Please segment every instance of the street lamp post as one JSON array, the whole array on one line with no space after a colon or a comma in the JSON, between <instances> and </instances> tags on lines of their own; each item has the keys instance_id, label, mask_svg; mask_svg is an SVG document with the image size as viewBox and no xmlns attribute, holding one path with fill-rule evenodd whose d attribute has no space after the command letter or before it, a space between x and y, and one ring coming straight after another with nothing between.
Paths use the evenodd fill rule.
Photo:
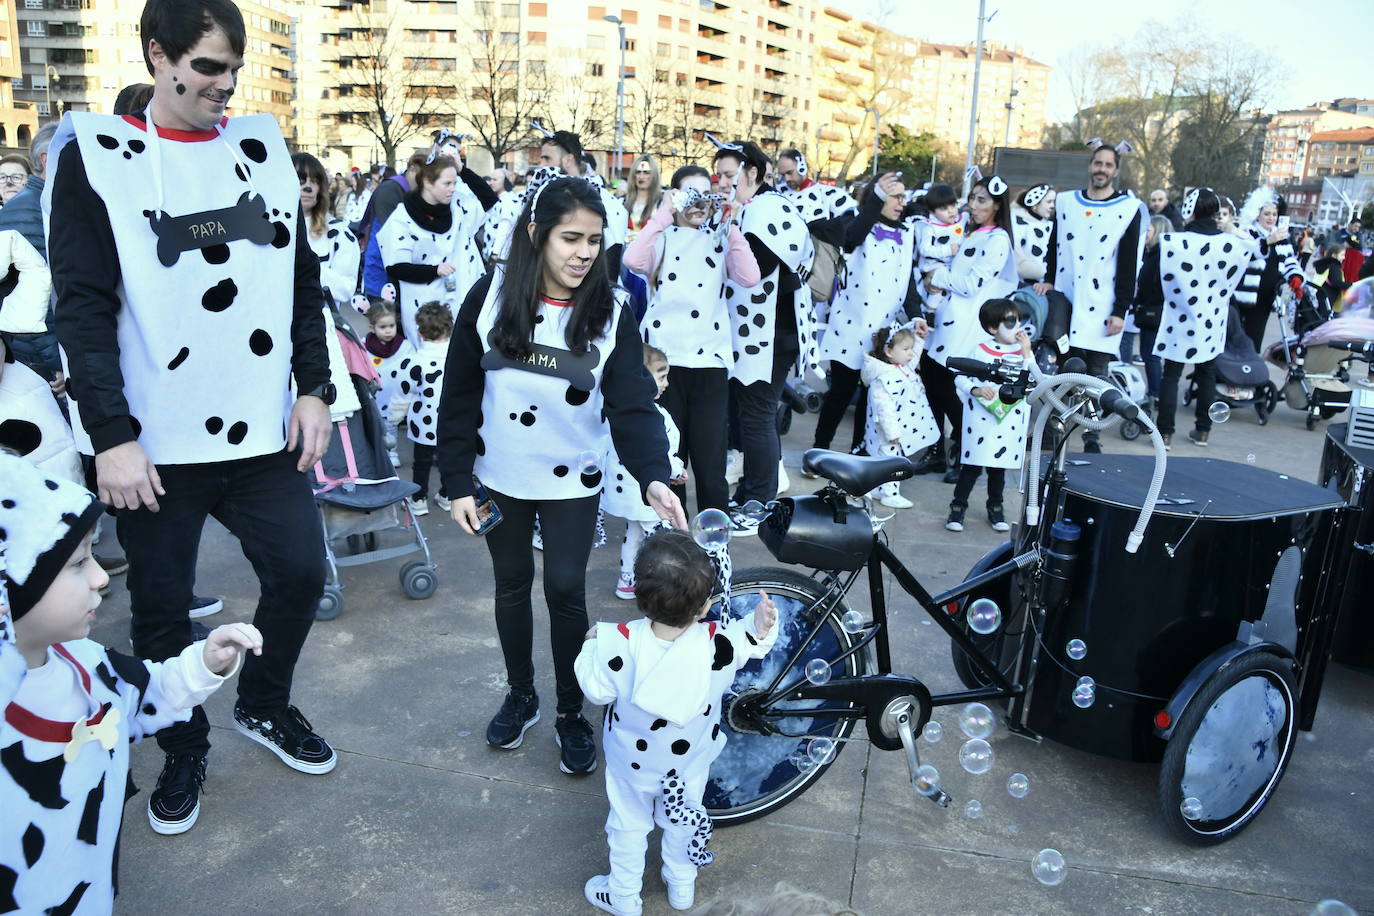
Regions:
<instances>
[{"instance_id":1,"label":"street lamp post","mask_svg":"<svg viewBox=\"0 0 1374 916\"><path fill-rule=\"evenodd\" d=\"M965 163L964 196L967 197L972 180L970 172L974 162L978 106L984 26L988 18L985 14L986 0L979 0L979 10L972 94L972 103Z\"/></svg>"},{"instance_id":2,"label":"street lamp post","mask_svg":"<svg viewBox=\"0 0 1374 916\"><path fill-rule=\"evenodd\" d=\"M620 17L615 15L604 15L604 20L613 23L617 27L619 38L620 60L617 84L617 111L616 116L615 163L615 175L618 182L623 165L624 139L624 97L626 70L626 32L624 24Z\"/></svg>"},{"instance_id":3,"label":"street lamp post","mask_svg":"<svg viewBox=\"0 0 1374 916\"><path fill-rule=\"evenodd\" d=\"M49 118L55 118L52 102L52 83L60 81L60 76L53 65L46 65L45 75L48 77L45 83Z\"/></svg>"},{"instance_id":4,"label":"street lamp post","mask_svg":"<svg viewBox=\"0 0 1374 916\"><path fill-rule=\"evenodd\" d=\"M868 107L864 110L873 114L875 121L875 135L873 147L873 173L875 181L878 175L880 133L880 115L876 107Z\"/></svg>"}]
</instances>

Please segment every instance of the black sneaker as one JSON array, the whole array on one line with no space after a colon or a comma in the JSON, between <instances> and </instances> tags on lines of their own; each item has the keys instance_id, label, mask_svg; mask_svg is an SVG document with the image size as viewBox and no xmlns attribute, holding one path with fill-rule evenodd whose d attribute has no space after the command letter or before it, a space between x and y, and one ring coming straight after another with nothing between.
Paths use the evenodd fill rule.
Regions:
<instances>
[{"instance_id":1,"label":"black sneaker","mask_svg":"<svg viewBox=\"0 0 1374 916\"><path fill-rule=\"evenodd\" d=\"M237 730L272 751L288 766L303 773L322 774L330 772L337 764L337 756L332 747L312 730L312 726L294 706L288 706L279 713L269 717L257 717L248 714L237 704L233 712Z\"/></svg>"},{"instance_id":2,"label":"black sneaker","mask_svg":"<svg viewBox=\"0 0 1374 916\"><path fill-rule=\"evenodd\" d=\"M148 819L152 830L163 835L174 835L186 832L196 823L200 807L198 796L206 776L206 757L192 753L167 753L163 768L148 802Z\"/></svg>"},{"instance_id":3,"label":"black sneaker","mask_svg":"<svg viewBox=\"0 0 1374 916\"><path fill-rule=\"evenodd\" d=\"M916 475L937 474L943 475L948 469L948 464L943 444L938 443L929 447L922 458L916 465L913 473Z\"/></svg>"},{"instance_id":4,"label":"black sneaker","mask_svg":"<svg viewBox=\"0 0 1374 916\"><path fill-rule=\"evenodd\" d=\"M945 527L948 531L961 532L964 528L964 522L967 506L954 503L952 503Z\"/></svg>"},{"instance_id":5,"label":"black sneaker","mask_svg":"<svg viewBox=\"0 0 1374 916\"><path fill-rule=\"evenodd\" d=\"M521 745L525 732L539 721L538 698L534 692L526 693L512 690L507 695L498 711L489 723L486 734L486 740L489 745L504 749L515 749Z\"/></svg>"},{"instance_id":6,"label":"black sneaker","mask_svg":"<svg viewBox=\"0 0 1374 916\"><path fill-rule=\"evenodd\" d=\"M989 505L987 508L987 515L989 523L994 530L1000 532L1005 532L1010 530L1010 526L1005 517L1002 505Z\"/></svg>"},{"instance_id":7,"label":"black sneaker","mask_svg":"<svg viewBox=\"0 0 1374 916\"><path fill-rule=\"evenodd\" d=\"M1084 454L1101 454L1102 450L1099 439L1084 439Z\"/></svg>"},{"instance_id":8,"label":"black sneaker","mask_svg":"<svg viewBox=\"0 0 1374 916\"><path fill-rule=\"evenodd\" d=\"M195 596L187 613L191 620L213 615L223 610L224 605L222 599L215 597L205 597Z\"/></svg>"},{"instance_id":9,"label":"black sneaker","mask_svg":"<svg viewBox=\"0 0 1374 916\"><path fill-rule=\"evenodd\" d=\"M957 484L961 468L960 464L951 462L949 463L945 474L942 479L945 484Z\"/></svg>"},{"instance_id":10,"label":"black sneaker","mask_svg":"<svg viewBox=\"0 0 1374 916\"><path fill-rule=\"evenodd\" d=\"M560 769L563 773L571 775L582 775L594 772L597 766L596 750L593 727L580 713L556 717L555 726L555 740L561 751Z\"/></svg>"}]
</instances>

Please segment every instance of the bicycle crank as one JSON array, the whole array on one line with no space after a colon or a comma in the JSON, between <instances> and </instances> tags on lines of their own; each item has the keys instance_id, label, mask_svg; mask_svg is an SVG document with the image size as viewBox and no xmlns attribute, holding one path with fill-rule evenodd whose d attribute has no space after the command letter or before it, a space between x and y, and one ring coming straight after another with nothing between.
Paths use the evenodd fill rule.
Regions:
<instances>
[{"instance_id":1,"label":"bicycle crank","mask_svg":"<svg viewBox=\"0 0 1374 916\"><path fill-rule=\"evenodd\" d=\"M910 782L919 794L942 807L948 807L952 798L938 786L933 793L923 792L918 782L918 771L921 765L916 740L915 724L920 723L922 727L929 717L929 704L922 708L915 696L905 696L892 698L883 710L880 717L880 728L886 737L899 739L908 765Z\"/></svg>"}]
</instances>

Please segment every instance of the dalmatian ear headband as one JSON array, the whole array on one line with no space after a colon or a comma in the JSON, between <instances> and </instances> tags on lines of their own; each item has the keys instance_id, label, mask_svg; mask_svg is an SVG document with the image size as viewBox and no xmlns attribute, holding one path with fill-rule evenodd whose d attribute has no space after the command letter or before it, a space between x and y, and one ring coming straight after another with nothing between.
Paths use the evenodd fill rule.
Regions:
<instances>
[{"instance_id":1,"label":"dalmatian ear headband","mask_svg":"<svg viewBox=\"0 0 1374 916\"><path fill-rule=\"evenodd\" d=\"M1133 147L1127 140L1123 140L1113 147L1118 154L1125 154L1135 152ZM1085 145L1089 150L1094 152L1107 144L1099 137L1095 137L1088 141Z\"/></svg>"},{"instance_id":2,"label":"dalmatian ear headband","mask_svg":"<svg viewBox=\"0 0 1374 916\"><path fill-rule=\"evenodd\" d=\"M707 131L704 136L717 150L726 150L739 153L743 153L743 145L736 143L725 143Z\"/></svg>"},{"instance_id":3,"label":"dalmatian ear headband","mask_svg":"<svg viewBox=\"0 0 1374 916\"><path fill-rule=\"evenodd\" d=\"M426 165L432 164L438 156L440 151L446 143L451 142L459 143L468 138L468 134L455 134L445 128L438 131L434 136L435 138L430 152L426 160Z\"/></svg>"},{"instance_id":4,"label":"dalmatian ear headband","mask_svg":"<svg viewBox=\"0 0 1374 916\"><path fill-rule=\"evenodd\" d=\"M895 317L888 323L888 339L889 343L897 333L904 331L915 333L915 324L916 318L908 318L904 320L899 317Z\"/></svg>"},{"instance_id":5,"label":"dalmatian ear headband","mask_svg":"<svg viewBox=\"0 0 1374 916\"><path fill-rule=\"evenodd\" d=\"M799 150L795 158L796 164L797 174L804 178L808 175L808 165L803 155Z\"/></svg>"},{"instance_id":6,"label":"dalmatian ear headband","mask_svg":"<svg viewBox=\"0 0 1374 916\"><path fill-rule=\"evenodd\" d=\"M1008 186L1000 176L994 174L987 182L987 190L994 197L1003 195L1007 192ZM980 167L976 165L972 165L966 170L965 177L971 184L982 180L983 176Z\"/></svg>"},{"instance_id":7,"label":"dalmatian ear headband","mask_svg":"<svg viewBox=\"0 0 1374 916\"><path fill-rule=\"evenodd\" d=\"M1191 222L1202 191L1210 191L1210 189L1200 187L1195 188L1186 195L1181 207L1180 214L1185 224Z\"/></svg>"},{"instance_id":8,"label":"dalmatian ear headband","mask_svg":"<svg viewBox=\"0 0 1374 916\"><path fill-rule=\"evenodd\" d=\"M1048 184L1041 184L1032 187L1025 192L1024 197L1024 203L1027 208L1033 208L1045 199L1054 189L1052 185Z\"/></svg>"},{"instance_id":9,"label":"dalmatian ear headband","mask_svg":"<svg viewBox=\"0 0 1374 916\"><path fill-rule=\"evenodd\" d=\"M527 188L527 194L532 192L530 214L531 222L535 217L540 197L545 189L557 179L565 176L560 168L553 166L542 166L534 170L530 177Z\"/></svg>"},{"instance_id":10,"label":"dalmatian ear headband","mask_svg":"<svg viewBox=\"0 0 1374 916\"><path fill-rule=\"evenodd\" d=\"M530 121L529 126L540 134L545 139L553 139L555 135L554 132L549 130L538 121Z\"/></svg>"}]
</instances>

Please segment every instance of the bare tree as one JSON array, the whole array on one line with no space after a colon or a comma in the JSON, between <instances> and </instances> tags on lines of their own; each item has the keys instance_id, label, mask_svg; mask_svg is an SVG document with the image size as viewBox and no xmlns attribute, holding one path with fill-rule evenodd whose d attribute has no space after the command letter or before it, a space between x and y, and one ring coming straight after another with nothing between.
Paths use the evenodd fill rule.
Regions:
<instances>
[{"instance_id":1,"label":"bare tree","mask_svg":"<svg viewBox=\"0 0 1374 916\"><path fill-rule=\"evenodd\" d=\"M584 148L589 150L611 148L615 133L615 89L613 84L608 88L603 74L614 69L601 55L576 57L565 64L561 73L549 75L548 89L538 101L537 118L549 128L568 130L578 135Z\"/></svg>"},{"instance_id":2,"label":"bare tree","mask_svg":"<svg viewBox=\"0 0 1374 916\"><path fill-rule=\"evenodd\" d=\"M361 4L352 7L350 22L341 29L338 80L339 105L329 116L338 122L358 125L374 137L389 164L397 162L399 147L441 122L444 102L454 94L454 59L437 57L405 57L405 31L398 24L398 13L383 17Z\"/></svg>"},{"instance_id":3,"label":"bare tree","mask_svg":"<svg viewBox=\"0 0 1374 916\"><path fill-rule=\"evenodd\" d=\"M476 21L460 60L470 59L472 68L463 97L455 100L454 113L463 129L472 133L498 164L507 154L524 146L530 137L529 121L538 117L548 92L547 61L530 57L523 45L517 23L503 20L495 15L496 3L489 3Z\"/></svg>"},{"instance_id":4,"label":"bare tree","mask_svg":"<svg viewBox=\"0 0 1374 916\"><path fill-rule=\"evenodd\" d=\"M847 149L836 179L843 182L858 159L866 162L872 147L874 126L865 109L875 108L883 120L905 106L912 96L911 74L916 72L916 56L908 45L909 40L897 31L885 29L873 35L872 41L857 53L861 56L860 69L869 73L864 77L837 61L831 64L830 84L845 87L846 98L839 102L840 109L858 115L858 119L845 125ZM880 21L889 19L895 14L888 3L879 14Z\"/></svg>"}]
</instances>

